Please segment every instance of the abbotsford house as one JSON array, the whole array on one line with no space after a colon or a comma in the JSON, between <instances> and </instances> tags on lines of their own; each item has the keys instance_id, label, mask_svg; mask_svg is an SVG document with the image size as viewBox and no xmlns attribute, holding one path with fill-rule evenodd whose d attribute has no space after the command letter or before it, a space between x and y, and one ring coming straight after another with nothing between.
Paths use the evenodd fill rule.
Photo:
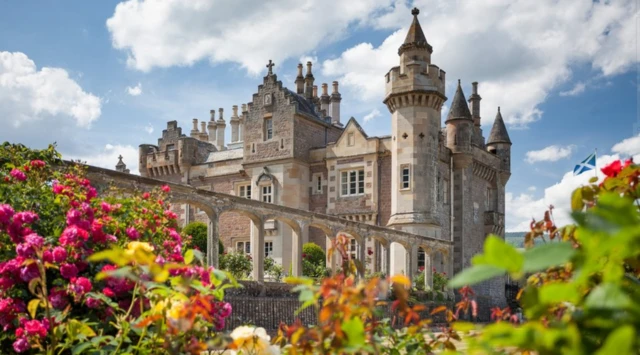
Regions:
<instances>
[{"instance_id":1,"label":"abbotsford house","mask_svg":"<svg viewBox=\"0 0 640 355\"><path fill-rule=\"evenodd\" d=\"M232 107L230 115L222 109L211 110L208 121L195 119L188 135L175 121L168 122L156 144L140 144L139 149L140 176L171 182L187 184L195 188L252 200L252 206L272 204L272 213L259 216L241 207L226 210L217 217L216 232L226 249L249 253L258 264L267 256L299 275L302 243L313 242L327 249L338 231L350 236L350 251L353 257L365 261L368 271L412 276L424 268L429 275L432 268L450 275L468 266L473 255L479 253L488 233L504 236L505 186L510 176L510 140L499 108L488 108L495 119L487 138L481 128L481 99L477 82L472 83L472 93L466 98L459 81L442 128L441 107L448 99L445 95L446 73L432 62L433 49L426 39L417 17L419 10L413 9L413 20L404 42L398 50L399 63L384 74L385 92L384 102L389 110L393 130L387 136L369 136L354 118L341 118L342 101L338 83L315 85L311 62L298 65L294 87L288 88L277 78L271 60L266 74L247 104ZM208 222L211 216L196 204L176 203L173 207L183 223L199 220ZM481 295L504 299L504 280L495 279L473 288ZM344 228L336 230L315 217L322 214L343 222ZM298 223L291 213L278 213L286 207L286 211L303 211L310 222ZM376 225L374 232L363 235L354 226ZM386 236L395 232L412 237L410 243ZM127 167L119 160L116 170L124 172ZM231 137L224 137L227 124L231 126ZM329 267L337 266L335 258L327 261ZM263 278L260 270L253 277Z\"/></svg>"}]
</instances>

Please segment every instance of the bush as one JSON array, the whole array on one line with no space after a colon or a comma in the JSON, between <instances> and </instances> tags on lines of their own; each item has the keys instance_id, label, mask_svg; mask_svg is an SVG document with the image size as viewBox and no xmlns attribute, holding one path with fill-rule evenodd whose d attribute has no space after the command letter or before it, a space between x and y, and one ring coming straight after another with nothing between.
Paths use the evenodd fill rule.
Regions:
<instances>
[{"instance_id":1,"label":"bush","mask_svg":"<svg viewBox=\"0 0 640 355\"><path fill-rule=\"evenodd\" d=\"M231 311L230 305L222 301L224 273L201 266L201 253L184 249L183 239L176 230L177 218L165 201L170 190L167 186L145 193L121 194L115 190L107 190L108 195L98 197L98 192L84 176L83 168L76 165L64 165L54 147L39 151L5 143L0 148L0 324L0 349L32 354L105 353L168 354L199 352L224 324Z\"/></svg>"},{"instance_id":2,"label":"bush","mask_svg":"<svg viewBox=\"0 0 640 355\"><path fill-rule=\"evenodd\" d=\"M222 255L219 260L219 268L228 272L237 279L247 279L251 275L252 269L252 260L250 255L243 253L239 251L233 251L233 252Z\"/></svg>"},{"instance_id":3,"label":"bush","mask_svg":"<svg viewBox=\"0 0 640 355\"><path fill-rule=\"evenodd\" d=\"M305 243L303 246L302 263L303 271L303 275L316 279L320 279L326 275L326 256L324 250L318 245L314 243Z\"/></svg>"},{"instance_id":4,"label":"bush","mask_svg":"<svg viewBox=\"0 0 640 355\"><path fill-rule=\"evenodd\" d=\"M206 257L207 247L207 240L208 236L207 229L207 225L202 222L196 221L190 223L186 225L182 231L183 236L191 236L191 244L190 246L202 252ZM218 253L220 255L224 254L224 246L221 240L219 240Z\"/></svg>"},{"instance_id":5,"label":"bush","mask_svg":"<svg viewBox=\"0 0 640 355\"><path fill-rule=\"evenodd\" d=\"M264 260L264 269L265 273L271 277L277 282L281 282L284 274L284 270L282 266L282 265L276 263L274 259L270 257L266 257Z\"/></svg>"}]
</instances>

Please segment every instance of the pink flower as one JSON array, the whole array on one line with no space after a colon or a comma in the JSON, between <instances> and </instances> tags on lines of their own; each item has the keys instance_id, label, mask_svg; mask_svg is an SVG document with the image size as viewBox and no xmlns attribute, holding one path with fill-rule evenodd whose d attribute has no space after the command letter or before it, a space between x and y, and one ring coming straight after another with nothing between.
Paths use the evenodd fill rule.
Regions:
<instances>
[{"instance_id":1,"label":"pink flower","mask_svg":"<svg viewBox=\"0 0 640 355\"><path fill-rule=\"evenodd\" d=\"M45 263L52 263L53 261L53 255L51 250L49 249L45 249L43 253L43 257L42 258Z\"/></svg>"},{"instance_id":2,"label":"pink flower","mask_svg":"<svg viewBox=\"0 0 640 355\"><path fill-rule=\"evenodd\" d=\"M14 223L17 223L21 225L26 224L31 224L37 220L38 220L38 215L35 213L31 211L22 211L24 212L19 212L14 215Z\"/></svg>"},{"instance_id":3,"label":"pink flower","mask_svg":"<svg viewBox=\"0 0 640 355\"><path fill-rule=\"evenodd\" d=\"M169 219L177 219L177 214L169 210L165 210L163 215Z\"/></svg>"},{"instance_id":4,"label":"pink flower","mask_svg":"<svg viewBox=\"0 0 640 355\"><path fill-rule=\"evenodd\" d=\"M40 236L35 233L30 233L32 234L28 234L25 238L25 243L35 248L41 248L44 244L44 238Z\"/></svg>"},{"instance_id":5,"label":"pink flower","mask_svg":"<svg viewBox=\"0 0 640 355\"><path fill-rule=\"evenodd\" d=\"M171 190L169 186L168 185L164 185L160 188L166 193L169 193Z\"/></svg>"},{"instance_id":6,"label":"pink flower","mask_svg":"<svg viewBox=\"0 0 640 355\"><path fill-rule=\"evenodd\" d=\"M31 281L31 280L40 276L40 273L36 264L32 263L28 265L23 267L20 271L20 277L22 281L27 282Z\"/></svg>"},{"instance_id":7,"label":"pink flower","mask_svg":"<svg viewBox=\"0 0 640 355\"><path fill-rule=\"evenodd\" d=\"M78 272L76 265L72 264L65 263L60 266L60 272L62 276L66 279L71 279L77 276Z\"/></svg>"},{"instance_id":8,"label":"pink flower","mask_svg":"<svg viewBox=\"0 0 640 355\"><path fill-rule=\"evenodd\" d=\"M66 307L68 303L67 294L66 290L62 289L55 289L50 292L50 293L48 298L54 308L58 309L62 309Z\"/></svg>"},{"instance_id":9,"label":"pink flower","mask_svg":"<svg viewBox=\"0 0 640 355\"><path fill-rule=\"evenodd\" d=\"M104 295L111 298L115 296L115 295L114 291L109 288L110 287L105 287L102 292Z\"/></svg>"},{"instance_id":10,"label":"pink flower","mask_svg":"<svg viewBox=\"0 0 640 355\"><path fill-rule=\"evenodd\" d=\"M101 201L101 206L102 210L106 213L108 213L112 211L112 206L108 203L103 201L102 203Z\"/></svg>"},{"instance_id":11,"label":"pink flower","mask_svg":"<svg viewBox=\"0 0 640 355\"><path fill-rule=\"evenodd\" d=\"M10 175L14 178L19 181L24 181L27 179L26 174L22 171L14 168L10 173Z\"/></svg>"},{"instance_id":12,"label":"pink flower","mask_svg":"<svg viewBox=\"0 0 640 355\"><path fill-rule=\"evenodd\" d=\"M17 255L26 258L30 258L34 256L35 252L32 246L26 243L21 243L16 245L16 251Z\"/></svg>"},{"instance_id":13,"label":"pink flower","mask_svg":"<svg viewBox=\"0 0 640 355\"><path fill-rule=\"evenodd\" d=\"M84 292L85 293L89 292L92 290L92 286L91 282L88 278L84 277L80 277L76 279L74 283L80 287Z\"/></svg>"},{"instance_id":14,"label":"pink flower","mask_svg":"<svg viewBox=\"0 0 640 355\"><path fill-rule=\"evenodd\" d=\"M6 291L10 288L15 284L15 281L11 278L6 276L2 276L1 278L0 276L0 291Z\"/></svg>"},{"instance_id":15,"label":"pink flower","mask_svg":"<svg viewBox=\"0 0 640 355\"><path fill-rule=\"evenodd\" d=\"M52 189L55 195L56 194L62 194L66 192L66 190L68 190L67 186L59 184L57 181L54 181Z\"/></svg>"},{"instance_id":16,"label":"pink flower","mask_svg":"<svg viewBox=\"0 0 640 355\"><path fill-rule=\"evenodd\" d=\"M86 200L89 201L96 197L97 197L97 190L93 187L88 187L86 195Z\"/></svg>"},{"instance_id":17,"label":"pink flower","mask_svg":"<svg viewBox=\"0 0 640 355\"><path fill-rule=\"evenodd\" d=\"M18 353L21 353L29 350L31 347L26 338L22 337L20 337L14 341L13 346L14 351Z\"/></svg>"},{"instance_id":18,"label":"pink flower","mask_svg":"<svg viewBox=\"0 0 640 355\"><path fill-rule=\"evenodd\" d=\"M38 336L42 338L45 338L47 334L47 328L43 322L36 320L25 321L24 327L26 334L30 336Z\"/></svg>"},{"instance_id":19,"label":"pink flower","mask_svg":"<svg viewBox=\"0 0 640 355\"><path fill-rule=\"evenodd\" d=\"M59 239L61 245L66 246L72 246L76 247L77 246L88 239L88 232L74 225L75 226L70 226L65 229Z\"/></svg>"},{"instance_id":20,"label":"pink flower","mask_svg":"<svg viewBox=\"0 0 640 355\"><path fill-rule=\"evenodd\" d=\"M94 309L99 307L101 302L100 301L100 300L90 297L88 297L85 302L87 306L88 307Z\"/></svg>"},{"instance_id":21,"label":"pink flower","mask_svg":"<svg viewBox=\"0 0 640 355\"><path fill-rule=\"evenodd\" d=\"M68 255L66 249L60 246L58 246L54 248L52 253L54 262L59 263L60 263L66 260Z\"/></svg>"},{"instance_id":22,"label":"pink flower","mask_svg":"<svg viewBox=\"0 0 640 355\"><path fill-rule=\"evenodd\" d=\"M130 238L136 240L140 238L140 234L134 227L130 227L126 229L126 233L129 237Z\"/></svg>"},{"instance_id":23,"label":"pink flower","mask_svg":"<svg viewBox=\"0 0 640 355\"><path fill-rule=\"evenodd\" d=\"M15 212L11 206L7 204L0 204L0 225L8 225Z\"/></svg>"},{"instance_id":24,"label":"pink flower","mask_svg":"<svg viewBox=\"0 0 640 355\"><path fill-rule=\"evenodd\" d=\"M30 160L30 165L35 168L40 168L45 166L47 164L44 161L40 160L32 160L31 162Z\"/></svg>"},{"instance_id":25,"label":"pink flower","mask_svg":"<svg viewBox=\"0 0 640 355\"><path fill-rule=\"evenodd\" d=\"M224 318L228 317L231 313L232 311L232 307L230 303L225 302L219 310L220 317Z\"/></svg>"},{"instance_id":26,"label":"pink flower","mask_svg":"<svg viewBox=\"0 0 640 355\"><path fill-rule=\"evenodd\" d=\"M147 192L146 192L142 194L142 199L148 199L150 196L151 195Z\"/></svg>"}]
</instances>

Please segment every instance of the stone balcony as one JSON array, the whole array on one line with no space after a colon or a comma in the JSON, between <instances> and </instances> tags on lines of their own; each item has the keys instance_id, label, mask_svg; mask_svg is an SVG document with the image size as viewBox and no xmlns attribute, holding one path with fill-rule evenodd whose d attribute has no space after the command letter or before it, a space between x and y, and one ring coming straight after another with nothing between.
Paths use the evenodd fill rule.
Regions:
<instances>
[{"instance_id":1,"label":"stone balcony","mask_svg":"<svg viewBox=\"0 0 640 355\"><path fill-rule=\"evenodd\" d=\"M502 235L504 232L504 214L494 211L485 211L484 216L485 234L493 234Z\"/></svg>"}]
</instances>

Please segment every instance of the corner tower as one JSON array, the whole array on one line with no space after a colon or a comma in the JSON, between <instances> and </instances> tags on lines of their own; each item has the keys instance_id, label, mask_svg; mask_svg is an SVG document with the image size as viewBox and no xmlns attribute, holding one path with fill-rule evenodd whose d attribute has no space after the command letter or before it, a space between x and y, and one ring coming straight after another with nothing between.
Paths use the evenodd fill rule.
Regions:
<instances>
[{"instance_id":1,"label":"corner tower","mask_svg":"<svg viewBox=\"0 0 640 355\"><path fill-rule=\"evenodd\" d=\"M436 237L440 237L440 228L437 220L436 191L436 179L438 152L438 139L441 121L441 106L446 101L445 90L445 72L431 63L432 47L427 41L418 20L419 9L412 9L413 21L404 42L399 48L400 66L392 68L386 75L386 93L384 101L392 115L392 200L391 215L388 225L415 234Z\"/></svg>"}]
</instances>

